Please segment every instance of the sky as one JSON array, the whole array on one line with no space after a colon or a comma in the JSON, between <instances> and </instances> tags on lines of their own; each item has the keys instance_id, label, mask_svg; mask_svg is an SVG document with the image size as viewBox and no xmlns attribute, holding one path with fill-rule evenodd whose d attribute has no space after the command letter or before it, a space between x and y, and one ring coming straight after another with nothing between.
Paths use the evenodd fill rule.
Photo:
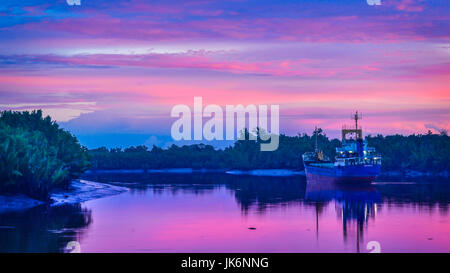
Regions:
<instances>
[{"instance_id":1,"label":"sky","mask_svg":"<svg viewBox=\"0 0 450 273\"><path fill-rule=\"evenodd\" d=\"M405 134L433 132L450 129L450 0L381 0L381 5L368 5L366 0L288 0L284 1L244 0L149 1L139 0L116 1L81 0L81 5L69 6L65 0L58 1L2 0L0 4L0 110L25 110L40 109L78 137L81 143L91 148L102 146L156 145L165 146L175 143L170 136L170 128L175 119L170 116L171 108L179 103L193 106L193 96L201 96L204 104L230 105L253 104L280 105L280 132L289 135L312 132L315 126L322 127L327 135L338 138L342 124L351 124L350 115L355 109L363 113L362 125L365 134ZM213 142L217 147L224 143Z\"/></svg>"}]
</instances>

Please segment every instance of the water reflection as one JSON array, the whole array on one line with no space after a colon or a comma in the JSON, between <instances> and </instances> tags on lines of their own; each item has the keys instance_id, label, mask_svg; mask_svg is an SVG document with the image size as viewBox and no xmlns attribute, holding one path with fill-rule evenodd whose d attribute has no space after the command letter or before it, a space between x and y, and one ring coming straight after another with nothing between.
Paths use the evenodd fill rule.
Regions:
<instances>
[{"instance_id":1,"label":"water reflection","mask_svg":"<svg viewBox=\"0 0 450 273\"><path fill-rule=\"evenodd\" d=\"M248 212L251 208L263 213L269 207L286 205L289 203L299 203L304 201L306 184L305 178L300 176L290 177L259 177L243 175L244 176L237 176L218 173L212 173L204 174L200 173L186 174L167 174L163 175L159 174L139 173L93 173L85 176L84 178L89 180L110 183L131 188L131 192L142 192L151 191L156 194L170 193L175 195L178 193L191 193L197 195L209 194L215 190L224 187L233 193L237 202L244 213Z\"/></svg>"},{"instance_id":2,"label":"water reflection","mask_svg":"<svg viewBox=\"0 0 450 273\"><path fill-rule=\"evenodd\" d=\"M319 181L306 181L304 177L299 176L291 177L270 177L238 176L218 174L193 174L189 175L171 174L167 175L143 174L122 175L114 174L101 174L103 175L91 178L98 181L122 181L122 185L132 185L129 183L138 183L137 191L143 191L150 190L156 194L170 193L174 195L181 193L192 193L196 195L211 194L215 191L225 188L232 194L244 217L251 213L262 215L273 209L292 206L314 211L315 215L314 223L316 241L320 240L321 224L338 221L343 242L354 244L354 250L358 252L366 250L361 244L367 231L369 222L375 223L378 211L384 208L395 212L404 207L414 210L425 210L431 213L436 207L442 216L448 213L450 198L450 183L445 180L438 181L421 179L414 181L394 180L390 178L383 179L371 185L339 184L332 184ZM335 220L330 219L329 211L326 210L330 207L334 207Z\"/></svg>"},{"instance_id":3,"label":"water reflection","mask_svg":"<svg viewBox=\"0 0 450 273\"><path fill-rule=\"evenodd\" d=\"M180 174L176 173L172 174L136 173L91 173L85 175L83 179L100 182L109 183L130 188L131 192L135 193L151 191L156 194L170 193L175 195L179 193L191 193L198 195L210 193L215 189L221 187L227 180L223 174L218 174L214 173L208 174L201 174L196 173L192 174Z\"/></svg>"},{"instance_id":4,"label":"water reflection","mask_svg":"<svg viewBox=\"0 0 450 273\"><path fill-rule=\"evenodd\" d=\"M21 213L0 215L0 251L43 252L57 252L62 250L67 242L75 239L81 241L83 251L99 252L222 252L366 252L365 244L370 240L382 241L383 251L450 251L450 218L448 214L450 198L450 183L446 180L397 181L383 178L371 185L357 186L306 181L303 176L283 177L262 177L219 174L135 174L102 173L87 175L85 179L129 187L129 192L115 196L95 200L79 205L56 208L37 208Z\"/></svg>"},{"instance_id":5,"label":"water reflection","mask_svg":"<svg viewBox=\"0 0 450 273\"><path fill-rule=\"evenodd\" d=\"M377 189L373 186L366 184L361 185L332 183L317 181L307 181L305 200L313 203L316 210L316 230L317 238L319 235L319 217L325 206L334 200L336 214L342 222L342 232L345 243L348 238L349 229L356 229L356 251L360 253L360 242L364 235L364 231L370 218L374 222L377 211L377 203L381 203L381 197Z\"/></svg>"},{"instance_id":6,"label":"water reflection","mask_svg":"<svg viewBox=\"0 0 450 273\"><path fill-rule=\"evenodd\" d=\"M131 188L131 192L144 192L151 191L156 194L170 193L174 195L185 193L190 193L196 195L210 194L219 188L224 187L233 193L237 202L244 213L252 209L262 213L268 208L272 207L299 204L304 204L308 205L312 202L330 202L334 200L341 203L359 201L371 206L378 202L388 205L403 206L416 206L422 209L432 209L437 206L442 213L447 213L450 205L450 179L422 178L417 179L391 178L382 178L378 181L371 184L359 185L331 184L318 181L306 181L305 177L300 176L282 177L271 177L239 176L215 173L171 174L133 173L92 173L83 177L89 180L110 183Z\"/></svg>"},{"instance_id":7,"label":"water reflection","mask_svg":"<svg viewBox=\"0 0 450 273\"><path fill-rule=\"evenodd\" d=\"M40 206L25 211L0 214L0 252L62 252L69 241L79 240L82 235L85 228L89 226L92 221L91 210L83 209L79 203L74 205L66 205L55 207Z\"/></svg>"},{"instance_id":8,"label":"water reflection","mask_svg":"<svg viewBox=\"0 0 450 273\"><path fill-rule=\"evenodd\" d=\"M225 187L233 192L236 200L244 214L247 214L250 209L256 209L258 213L263 214L267 209L279 206L283 206L299 204L303 202L305 198L305 190L306 184L303 179L298 179L301 177L288 177L284 178L274 177L260 177L256 178L251 176L243 176L223 181Z\"/></svg>"}]
</instances>

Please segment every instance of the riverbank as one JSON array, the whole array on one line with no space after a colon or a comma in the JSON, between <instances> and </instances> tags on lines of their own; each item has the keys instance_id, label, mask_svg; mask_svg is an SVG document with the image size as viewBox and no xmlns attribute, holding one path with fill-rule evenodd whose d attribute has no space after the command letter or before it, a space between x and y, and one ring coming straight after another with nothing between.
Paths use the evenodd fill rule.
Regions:
<instances>
[{"instance_id":1,"label":"riverbank","mask_svg":"<svg viewBox=\"0 0 450 273\"><path fill-rule=\"evenodd\" d=\"M203 169L181 168L174 168L172 169L153 169L149 170L139 169L127 170L123 169L111 170L91 170L86 172L86 174L118 173L119 174L131 174L135 173L137 174L141 173L158 174L170 173L173 174L182 174L205 173L224 173L232 175L242 175L265 176L290 176L299 175L304 176L305 172L300 170L278 169L265 169L243 170L238 170L216 169Z\"/></svg>"},{"instance_id":2,"label":"riverbank","mask_svg":"<svg viewBox=\"0 0 450 273\"><path fill-rule=\"evenodd\" d=\"M265 176L297 176L295 175L305 176L304 170L286 169L260 169L246 170L208 169L177 168L176 168L168 169L129 169L131 170L124 169L102 170L90 170L86 172L86 174L105 173L169 173L177 174L204 173L226 173L232 175L242 175ZM450 171L437 172L424 172L412 170L406 170L404 171L388 171L382 172L380 176L387 177L409 177L413 178L428 177L428 178L435 177L450 178Z\"/></svg>"},{"instance_id":3,"label":"riverbank","mask_svg":"<svg viewBox=\"0 0 450 273\"><path fill-rule=\"evenodd\" d=\"M65 204L71 204L83 202L90 200L118 194L119 194L129 190L126 188L103 183L99 183L85 180L74 180L68 190L59 190L51 193L50 197L53 202L49 206L59 206ZM14 195L8 196L0 195L0 213L26 210L36 206L43 205L46 203L36 200L24 195Z\"/></svg>"},{"instance_id":4,"label":"riverbank","mask_svg":"<svg viewBox=\"0 0 450 273\"><path fill-rule=\"evenodd\" d=\"M450 178L450 173L449 171L435 172L424 172L413 170L407 170L403 171L390 171L382 172L381 175L383 176L398 177L396 176L410 177L414 177L418 178L423 177L435 177Z\"/></svg>"}]
</instances>

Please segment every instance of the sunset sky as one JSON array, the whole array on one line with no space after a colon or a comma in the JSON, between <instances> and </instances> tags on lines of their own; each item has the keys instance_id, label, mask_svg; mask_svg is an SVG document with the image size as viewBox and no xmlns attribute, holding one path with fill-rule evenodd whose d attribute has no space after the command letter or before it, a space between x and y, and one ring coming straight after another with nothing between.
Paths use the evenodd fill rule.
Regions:
<instances>
[{"instance_id":1,"label":"sunset sky","mask_svg":"<svg viewBox=\"0 0 450 273\"><path fill-rule=\"evenodd\" d=\"M278 1L252 0L213 1L205 0L189 1L173 0L155 1L133 0L123 1L81 0L81 6L69 6L65 0L57 1L2 0L0 4L0 109L26 110L41 109L78 137L82 143L91 148L104 145L109 147L145 144L163 146L171 143L170 126L175 119L170 117L170 109L177 104L193 105L193 96L202 96L204 104L257 104L280 104L280 132L290 135L306 132L311 133L315 125L322 127L329 136L337 137L342 124L350 123L350 113L356 109L363 113L362 125L366 134L421 133L450 128L450 0L382 0L382 6L369 6L365 0L300 0Z\"/></svg>"}]
</instances>

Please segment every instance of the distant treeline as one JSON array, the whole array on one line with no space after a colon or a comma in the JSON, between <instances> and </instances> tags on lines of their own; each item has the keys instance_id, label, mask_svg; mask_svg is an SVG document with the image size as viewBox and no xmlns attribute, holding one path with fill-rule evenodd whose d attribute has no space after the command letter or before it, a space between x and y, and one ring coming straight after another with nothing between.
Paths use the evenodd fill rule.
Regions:
<instances>
[{"instance_id":1,"label":"distant treeline","mask_svg":"<svg viewBox=\"0 0 450 273\"><path fill-rule=\"evenodd\" d=\"M61 128L48 116L44 118L41 110L30 112L18 112L6 111L0 112L0 193L24 193L34 198L47 201L51 190L56 187L65 187L69 185L70 181L85 172L90 167L90 162L86 148L82 147L74 136Z\"/></svg>"},{"instance_id":2,"label":"distant treeline","mask_svg":"<svg viewBox=\"0 0 450 273\"><path fill-rule=\"evenodd\" d=\"M123 150L119 148L114 149L100 148L88 151L92 158L92 165L94 169L110 170L115 169L159 169L168 168L219 169L239 169L243 170L254 169L303 169L303 164L301 156L304 152L313 151L315 146L315 137L305 134L294 136L280 135L279 148L272 152L260 152L260 141L240 140L235 142L234 146L223 149L216 149L212 146L203 144L179 146L173 145L165 149L154 146L150 149L145 146L130 147ZM450 139L446 132L439 134L429 133L425 135L416 135L404 136L400 135L384 136L379 135L366 137L370 146L375 147L383 159L382 167L384 171L395 171L414 170L424 172L438 172L450 170ZM335 157L335 148L341 145L340 139L329 139L319 128L318 145L330 159Z\"/></svg>"},{"instance_id":3,"label":"distant treeline","mask_svg":"<svg viewBox=\"0 0 450 273\"><path fill-rule=\"evenodd\" d=\"M292 137L281 135L278 150L271 152L260 152L260 140L240 140L235 142L233 146L223 149L216 149L212 146L203 144L178 146L173 145L165 149L154 146L150 150L145 146L130 147L123 150L119 148L109 150L103 147L98 149L89 150L89 154L93 157L92 166L96 169L158 169L162 168L227 169L262 169L277 168L296 169L300 168L300 155L305 151L310 151L314 149L314 142L312 138L306 134L300 136ZM336 140L329 141L325 136L321 134L318 139L321 147L329 153L334 153L334 149L340 142Z\"/></svg>"},{"instance_id":4,"label":"distant treeline","mask_svg":"<svg viewBox=\"0 0 450 273\"><path fill-rule=\"evenodd\" d=\"M424 172L435 172L450 171L450 138L445 130L438 134L432 134L430 130L427 135L416 134L407 136L399 135L382 136L378 135L374 137L370 136L366 137L368 141L369 146L375 147L378 153L383 156L382 163L383 170L390 171L413 170Z\"/></svg>"}]
</instances>

